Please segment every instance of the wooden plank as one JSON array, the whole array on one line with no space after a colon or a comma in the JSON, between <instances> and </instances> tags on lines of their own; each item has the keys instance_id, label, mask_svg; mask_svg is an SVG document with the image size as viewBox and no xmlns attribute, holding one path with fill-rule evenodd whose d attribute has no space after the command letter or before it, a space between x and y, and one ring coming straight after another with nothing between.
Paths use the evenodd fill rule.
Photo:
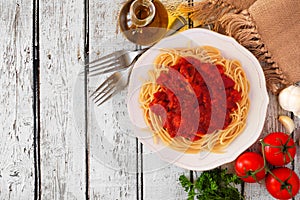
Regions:
<instances>
[{"instance_id":1,"label":"wooden plank","mask_svg":"<svg viewBox=\"0 0 300 200\"><path fill-rule=\"evenodd\" d=\"M78 88L73 88L77 83L77 75L83 64L84 46L84 2L79 0L70 1L64 0L47 1L43 0L40 4L39 12L40 18L39 30L40 34L40 104L41 150L41 183L42 199L85 199L85 175L86 171L85 166L85 152L84 131L82 127L78 127L79 122L75 111L84 107L84 91L78 91ZM80 99L73 99L73 91L81 92L82 96L76 97Z\"/></svg>"},{"instance_id":2,"label":"wooden plank","mask_svg":"<svg viewBox=\"0 0 300 200\"><path fill-rule=\"evenodd\" d=\"M89 142L90 162L90 199L138 199L140 194L138 187L140 174L138 168L137 153L138 149L135 137L132 132L126 106L126 101L127 91L125 90L111 99L100 107L96 107L94 103L90 101L89 108ZM89 29L89 33L90 61L99 57L121 49L134 49L135 45L127 41L120 32L117 21L119 12L124 2L123 0L111 1L106 1L90 0L89 11L90 18ZM89 90L91 92L108 76L106 75L89 79Z\"/></svg>"},{"instance_id":3,"label":"wooden plank","mask_svg":"<svg viewBox=\"0 0 300 200\"><path fill-rule=\"evenodd\" d=\"M0 60L2 64L1 69L1 78L0 83L2 88L0 98L2 108L1 109L0 120L3 128L0 134L1 139L0 146L1 155L0 156L0 190L1 198L7 199L14 198L19 198L23 196L33 197L34 185L34 175L33 152L32 144L33 142L33 128L32 91L31 87L32 73L32 63L30 59L32 55L32 51L31 47L32 41L32 23L31 19L32 13L32 3L25 3L21 5L16 2L0 2L0 19L4 19L1 23L2 28L0 32L2 36L0 40L0 48L2 53Z\"/></svg>"},{"instance_id":4,"label":"wooden plank","mask_svg":"<svg viewBox=\"0 0 300 200\"><path fill-rule=\"evenodd\" d=\"M179 176L184 175L189 178L190 174L189 170L186 170L175 166L171 163L167 163L161 160L156 156L158 155L153 155L152 158L143 160L143 164L145 167L143 170L143 176L144 184L143 182L144 188L143 186L144 199L148 200L153 199L177 200L182 199L187 199L187 194L181 186L179 182ZM151 154L150 150L145 150L143 154Z\"/></svg>"},{"instance_id":5,"label":"wooden plank","mask_svg":"<svg viewBox=\"0 0 300 200\"><path fill-rule=\"evenodd\" d=\"M33 111L32 107L33 103L32 80L33 80L32 69L32 23L33 7L32 2L6 1L0 1L0 23L1 27L0 32L0 60L1 64L0 71L1 76L0 83L1 90L0 99L1 105L0 122L2 126L0 134L0 199L33 199L34 195L34 185L35 181L34 172L34 159L33 138Z\"/></svg>"},{"instance_id":6,"label":"wooden plank","mask_svg":"<svg viewBox=\"0 0 300 200\"><path fill-rule=\"evenodd\" d=\"M297 149L296 156L294 162L294 170L297 174L299 177L300 179L300 118L295 116L293 118L295 123L295 127L296 127L293 134L294 134L294 139L297 143ZM300 199L300 192L296 195L295 199Z\"/></svg>"}]
</instances>

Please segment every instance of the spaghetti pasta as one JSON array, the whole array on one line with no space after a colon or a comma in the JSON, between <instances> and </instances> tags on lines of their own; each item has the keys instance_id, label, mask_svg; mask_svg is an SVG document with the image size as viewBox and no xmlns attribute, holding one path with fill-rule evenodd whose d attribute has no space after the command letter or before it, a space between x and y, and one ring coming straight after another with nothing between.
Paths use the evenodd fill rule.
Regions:
<instances>
[{"instance_id":1,"label":"spaghetti pasta","mask_svg":"<svg viewBox=\"0 0 300 200\"><path fill-rule=\"evenodd\" d=\"M200 151L223 152L225 147L229 145L243 130L245 127L250 102L248 97L249 89L249 84L241 65L238 60L230 60L223 57L218 49L210 46L201 46L201 47L182 49L163 49L154 62L154 69L149 71L149 79L144 82L140 91L139 100L144 113L144 117L147 125L153 132L154 141L157 142L160 140L166 145L175 150L187 153L197 153ZM187 126L190 130L186 128L180 129L182 133L174 135L171 128L166 127L166 110L160 113L159 109L154 113L153 101L158 98L162 91L169 94L168 89L159 82L162 77L171 72L170 68L181 62L183 58L193 62L198 60L202 63L211 63L207 67L218 66L218 70L224 70L224 73L229 81L231 85L230 79L234 81L233 89L239 98L232 107L234 107L228 114L228 120L225 115L224 127L220 127L211 125L214 121L208 120L209 124L204 120L202 125L199 125L198 130L194 130L192 126ZM203 118L203 109L195 108L198 113L200 109L200 116L196 114L195 117ZM178 104L183 103L174 97L173 101L168 103ZM189 91L194 90L188 84L180 87L185 87ZM210 96L218 96L219 93L206 90L210 92ZM179 120L176 117L171 119L174 124ZM182 115L187 112L183 110L177 111ZM181 126L183 123L182 116L179 121ZM202 131L208 129L212 132L208 132ZM217 128L212 130L208 128L214 127ZM206 116L209 118L215 117L213 116ZM191 73L190 70L184 73ZM186 132L191 132L193 136ZM211 107L215 104L209 104ZM177 106L172 107L176 109ZM192 96L186 98L192 98ZM228 98L234 98L229 96ZM191 113L197 113L188 111Z\"/></svg>"}]
</instances>

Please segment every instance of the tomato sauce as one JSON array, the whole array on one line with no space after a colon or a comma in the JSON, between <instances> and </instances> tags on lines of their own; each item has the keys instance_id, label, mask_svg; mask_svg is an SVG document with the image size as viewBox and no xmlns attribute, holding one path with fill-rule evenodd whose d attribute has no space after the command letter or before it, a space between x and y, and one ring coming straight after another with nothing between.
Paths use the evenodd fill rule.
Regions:
<instances>
[{"instance_id":1,"label":"tomato sauce","mask_svg":"<svg viewBox=\"0 0 300 200\"><path fill-rule=\"evenodd\" d=\"M197 59L192 57L181 57L176 65L169 67L169 72L162 72L155 82L161 86L161 91L155 93L153 101L149 105L152 112L162 117L163 121L163 126L171 137L180 136L192 141L198 141L203 135L212 133L216 130L224 129L231 123L230 113L237 109L237 102L241 99L241 95L238 91L234 89L235 83L231 78L224 73L223 66L204 63Z\"/></svg>"}]
</instances>

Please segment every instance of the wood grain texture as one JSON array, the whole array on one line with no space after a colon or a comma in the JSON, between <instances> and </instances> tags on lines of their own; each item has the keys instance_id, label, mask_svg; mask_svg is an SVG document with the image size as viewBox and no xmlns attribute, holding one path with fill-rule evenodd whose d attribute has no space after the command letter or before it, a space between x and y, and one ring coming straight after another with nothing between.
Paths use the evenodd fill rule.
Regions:
<instances>
[{"instance_id":1,"label":"wood grain texture","mask_svg":"<svg viewBox=\"0 0 300 200\"><path fill-rule=\"evenodd\" d=\"M145 165L143 176L144 174L144 184L143 182L144 188L143 187L144 195L144 199L147 200L157 199L172 200L176 200L187 199L187 194L181 186L179 180L179 176L182 175L189 177L189 171L175 166L171 163L167 163L161 160L157 155L153 155L153 158L149 159L150 160L144 159L144 167ZM150 154L150 151L145 150L144 154Z\"/></svg>"},{"instance_id":2,"label":"wood grain texture","mask_svg":"<svg viewBox=\"0 0 300 200\"><path fill-rule=\"evenodd\" d=\"M294 133L293 131L294 137L295 142L297 142L297 147L299 150L300 146L300 118L295 116L294 115L295 128ZM296 157L297 160L295 160L295 169L298 173L299 177L300 175L300 152L296 152L298 153Z\"/></svg>"},{"instance_id":3,"label":"wood grain texture","mask_svg":"<svg viewBox=\"0 0 300 200\"><path fill-rule=\"evenodd\" d=\"M96 107L90 99L84 95L84 76L78 76L78 72L83 69L84 61L84 54L85 30L84 1L78 0L55 0L51 1L41 0L39 4L40 60L40 123L41 131L40 135L41 153L41 199L86 199L87 174L89 183L88 193L89 199L95 200L110 199L181 200L187 198L187 194L178 182L179 176L183 174L189 177L191 172L162 161L159 157L151 152L136 139L129 118L126 105L127 91L125 90L100 107ZM34 199L35 190L34 163L34 137L33 86L32 51L33 2L21 0L0 1L0 64L1 106L0 121L2 125L0 137L0 200ZM119 49L134 49L138 47L125 39L119 29L117 22L119 11L125 0L107 1L89 0L89 55L89 59L93 60L101 56ZM264 128L261 134L260 139L272 131L285 131L283 126L278 121L278 115L287 115L293 117L296 127L293 136L298 143L300 138L300 119L281 109L275 96L270 93L270 102ZM247 200L269 200L273 199L265 189L264 183L260 184L244 184L243 188L239 187L244 193ZM108 75L88 79L88 93L92 92ZM300 149L298 145L296 158L293 163L288 165L300 176ZM168 9L174 9L179 3L186 0L162 0ZM259 142L249 148L250 151L259 151ZM88 120L88 137L85 136L85 119ZM233 173L233 162L223 166L229 168ZM88 114L86 119L85 105L88 100ZM195 180L202 172L193 172ZM294 199L300 199L299 193ZM88 146L86 150L86 138Z\"/></svg>"},{"instance_id":4,"label":"wood grain texture","mask_svg":"<svg viewBox=\"0 0 300 200\"><path fill-rule=\"evenodd\" d=\"M294 162L294 167L293 167L295 172L296 172L299 178L300 178L300 118L295 116L293 117L295 124L295 129L293 133L294 139L297 144L297 151ZM296 195L295 200L300 199L300 192Z\"/></svg>"},{"instance_id":5,"label":"wood grain texture","mask_svg":"<svg viewBox=\"0 0 300 200\"><path fill-rule=\"evenodd\" d=\"M32 68L32 4L29 0L28 2L18 1L0 1L0 23L1 27L0 32L0 61L1 65L0 70L1 77L0 82L1 89L0 96L1 109L0 118L1 127L0 138L0 200L17 199L21 199L24 197L33 198L34 194L34 183L33 128L33 112L32 108L33 104L32 79L33 81Z\"/></svg>"},{"instance_id":6,"label":"wood grain texture","mask_svg":"<svg viewBox=\"0 0 300 200\"><path fill-rule=\"evenodd\" d=\"M85 199L85 171L85 152L84 131L77 127L76 118L73 111L84 106L85 103L74 105L73 93L76 82L77 75L83 63L84 41L84 2L79 0L69 1L64 0L46 1L40 1L39 9L40 19L39 29L40 33L40 82L41 134L41 183L42 199ZM82 90L82 99L84 94Z\"/></svg>"},{"instance_id":7,"label":"wood grain texture","mask_svg":"<svg viewBox=\"0 0 300 200\"><path fill-rule=\"evenodd\" d=\"M127 91L125 90L111 99L100 107L96 107L94 103L90 100L89 109L89 138L90 166L89 170L90 182L90 199L138 199L140 195L138 184L140 181L139 169L138 153L136 139L132 132L126 106L126 101ZM89 11L89 47L90 59L91 61L99 57L121 49L133 49L137 47L125 39L119 29L118 22L118 14L124 2L123 0L111 1L106 1L90 0ZM89 92L91 93L108 75L104 75L89 79Z\"/></svg>"}]
</instances>

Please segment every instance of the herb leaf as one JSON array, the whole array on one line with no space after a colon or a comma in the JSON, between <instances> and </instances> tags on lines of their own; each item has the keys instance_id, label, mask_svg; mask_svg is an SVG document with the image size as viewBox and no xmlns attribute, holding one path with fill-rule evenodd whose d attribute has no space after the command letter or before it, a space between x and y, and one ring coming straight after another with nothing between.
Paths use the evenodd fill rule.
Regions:
<instances>
[{"instance_id":1,"label":"herb leaf","mask_svg":"<svg viewBox=\"0 0 300 200\"><path fill-rule=\"evenodd\" d=\"M235 186L235 184L238 184L242 182L237 175L233 174L227 173L227 169L216 168L212 170L202 172L199 178L194 183L190 182L186 176L182 175L178 178L182 186L188 194L188 200L194 200L196 196L197 200L213 200L211 199L218 200L243 200L244 198Z\"/></svg>"}]
</instances>

